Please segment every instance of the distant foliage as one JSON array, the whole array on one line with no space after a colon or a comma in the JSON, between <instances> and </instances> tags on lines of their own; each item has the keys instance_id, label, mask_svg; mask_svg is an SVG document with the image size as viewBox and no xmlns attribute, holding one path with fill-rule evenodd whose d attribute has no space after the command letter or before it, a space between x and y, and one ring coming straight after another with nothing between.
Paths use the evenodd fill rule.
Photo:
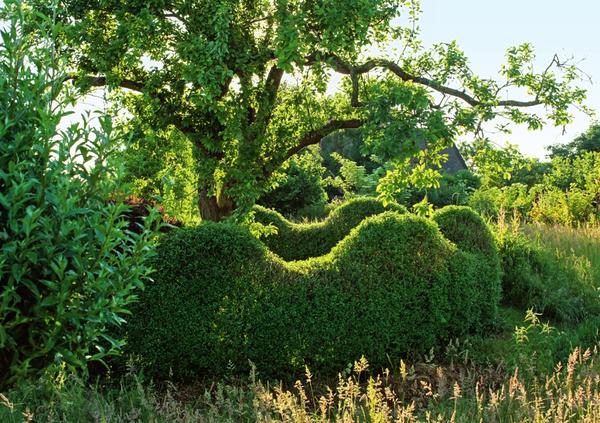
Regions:
<instances>
[{"instance_id":1,"label":"distant foliage","mask_svg":"<svg viewBox=\"0 0 600 423\"><path fill-rule=\"evenodd\" d=\"M346 129L348 130L339 131L331 134L321 140L320 144L321 153L324 158L324 165L331 174L339 174L340 163L332 156L333 152L343 157L354 162L358 165L364 167L369 174L373 171L380 165L369 158L365 156L364 135L361 130Z\"/></svg>"},{"instance_id":2,"label":"distant foliage","mask_svg":"<svg viewBox=\"0 0 600 423\"><path fill-rule=\"evenodd\" d=\"M529 216L536 222L554 225L554 224L570 226L575 226L591 220L596 220L600 215L600 211L595 204L596 196L593 192L591 192L574 187L568 191L564 192L557 189L550 189L545 191L540 194L529 212Z\"/></svg>"},{"instance_id":3,"label":"distant foliage","mask_svg":"<svg viewBox=\"0 0 600 423\"><path fill-rule=\"evenodd\" d=\"M137 304L129 327L130 351L140 356L148 371L158 376L191 379L207 374L246 373L251 360L262 377L295 378L308 366L312 371L333 375L341 368L365 355L375 367L386 367L404 354L423 352L453 337L479 331L494 317L499 286L495 250L487 250L488 228L465 210L453 210L439 215L444 231L460 240L458 247L443 236L436 224L427 219L395 212L387 212L365 219L326 255L293 263L283 261L242 228L225 224L204 223L195 228L177 230L167 235L161 245L155 262L158 270ZM472 226L468 238L453 229L453 219Z\"/></svg>"},{"instance_id":4,"label":"distant foliage","mask_svg":"<svg viewBox=\"0 0 600 423\"><path fill-rule=\"evenodd\" d=\"M517 215L521 218L532 220L540 223L576 226L586 222L596 222L600 217L600 153L586 153L574 158L557 157L549 163L547 172L542 175L540 182L531 186L521 183L515 183L505 186L484 186L473 193L469 200L469 205L482 214L496 219L500 212L510 215Z\"/></svg>"},{"instance_id":5,"label":"distant foliage","mask_svg":"<svg viewBox=\"0 0 600 423\"><path fill-rule=\"evenodd\" d=\"M75 124L64 131L59 131L58 125L72 99L64 89L61 62L53 57L52 22L43 19L36 31L26 32L23 25L23 7L10 4L10 21L0 31L0 154L0 352L0 384L11 383L39 374L49 367L85 371L89 361L99 361L121 350L124 340L111 337L113 329L122 324L138 290L148 278L151 270L147 262L152 252L148 231L131 232L124 216L130 209L121 202L112 202L108 200L115 190L113 169L108 166L114 145L115 133L110 119L100 116L98 130Z\"/></svg>"},{"instance_id":6,"label":"distant foliage","mask_svg":"<svg viewBox=\"0 0 600 423\"><path fill-rule=\"evenodd\" d=\"M324 189L325 183L323 179L325 175L326 169L322 164L323 160L319 153L318 147L313 146L302 153L287 160L279 174L276 187L259 198L258 204L274 209L286 215L296 215L308 208L324 208L327 201L327 196Z\"/></svg>"},{"instance_id":7,"label":"distant foliage","mask_svg":"<svg viewBox=\"0 0 600 423\"><path fill-rule=\"evenodd\" d=\"M566 144L560 144L552 145L547 147L550 153L549 156L552 158L559 158L557 157L572 159L587 152L596 152L600 153L600 122L596 122L590 126L587 131L579 135L572 141Z\"/></svg>"},{"instance_id":8,"label":"distant foliage","mask_svg":"<svg viewBox=\"0 0 600 423\"><path fill-rule=\"evenodd\" d=\"M443 174L440 180L440 186L427 192L428 199L435 207L440 208L451 205L466 205L469 197L481 184L480 178L468 170L461 170L452 175L448 174Z\"/></svg>"},{"instance_id":9,"label":"distant foliage","mask_svg":"<svg viewBox=\"0 0 600 423\"><path fill-rule=\"evenodd\" d=\"M118 159L123 166L122 179L131 185L135 195L161 204L167 214L186 224L199 223L198 198L198 179L194 166L193 147L190 142L173 128L163 131L155 131L144 127L142 122L132 122L130 126L128 139L122 143L122 150L119 154Z\"/></svg>"},{"instance_id":10,"label":"distant foliage","mask_svg":"<svg viewBox=\"0 0 600 423\"><path fill-rule=\"evenodd\" d=\"M409 207L411 207L426 197L428 202L436 208L441 208L450 205L467 205L470 197L481 185L481 179L469 170L461 170L452 175L443 173L438 182L438 187L425 190L418 189L410 187L403 190L396 194L397 201Z\"/></svg>"},{"instance_id":11,"label":"distant foliage","mask_svg":"<svg viewBox=\"0 0 600 423\"><path fill-rule=\"evenodd\" d=\"M486 139L478 139L470 143L460 145L461 152L468 164L471 170L475 172L481 179L481 184L484 188L501 187L519 183L529 186L540 183L544 175L548 170L548 166L536 159L529 158L522 154L516 145L508 144L502 148L495 145L490 141Z\"/></svg>"},{"instance_id":12,"label":"distant foliage","mask_svg":"<svg viewBox=\"0 0 600 423\"><path fill-rule=\"evenodd\" d=\"M254 208L256 220L265 225L272 225L276 227L278 233L269 235L263 239L264 243L275 253L285 260L301 260L326 254L366 217L382 213L387 210L393 210L402 213L406 212L405 207L395 204L386 205L374 198L364 197L355 197L334 209L324 221L310 223L292 223L275 211L258 206Z\"/></svg>"},{"instance_id":13,"label":"distant foliage","mask_svg":"<svg viewBox=\"0 0 600 423\"><path fill-rule=\"evenodd\" d=\"M468 201L468 205L484 216L497 219L500 213L504 213L509 216L527 217L533 206L536 196L536 192L539 188L529 190L525 184L516 183L508 186L498 187L482 188L474 191Z\"/></svg>"},{"instance_id":14,"label":"distant foliage","mask_svg":"<svg viewBox=\"0 0 600 423\"><path fill-rule=\"evenodd\" d=\"M352 160L346 158L334 151L329 157L339 165L337 173L333 176L328 177L325 182L331 188L340 192L343 197L347 199L357 195L376 195L376 189L378 182L384 171L382 168L377 168L370 174L365 167Z\"/></svg>"}]
</instances>

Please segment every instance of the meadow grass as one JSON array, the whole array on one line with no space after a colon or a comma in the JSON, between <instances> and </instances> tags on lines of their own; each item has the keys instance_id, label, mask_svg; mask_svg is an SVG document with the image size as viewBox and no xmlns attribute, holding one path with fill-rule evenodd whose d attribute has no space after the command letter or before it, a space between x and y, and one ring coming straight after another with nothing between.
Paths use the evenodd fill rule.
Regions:
<instances>
[{"instance_id":1,"label":"meadow grass","mask_svg":"<svg viewBox=\"0 0 600 423\"><path fill-rule=\"evenodd\" d=\"M600 287L600 225L582 225L579 227L571 227L555 225L553 226L537 224L531 224L522 226L525 234L534 240L546 246L555 250L558 257L574 264L583 272L588 274L588 279L594 283L596 287Z\"/></svg>"},{"instance_id":2,"label":"meadow grass","mask_svg":"<svg viewBox=\"0 0 600 423\"><path fill-rule=\"evenodd\" d=\"M366 360L355 362L350 372L339 375L338 383L324 391L316 387L310 371L292 387L272 386L256 380L253 375L244 383L219 382L199 390L167 384L159 389L131 375L124 378L117 386L85 385L76 379L69 379L51 384L25 385L0 396L0 418L2 422L230 422L524 422L600 422L600 355L597 350L575 348L565 363L558 363L550 374L542 378L531 379L521 374L518 368L500 380L498 369L470 369L459 366L407 365L402 362L396 371L373 375Z\"/></svg>"}]
</instances>

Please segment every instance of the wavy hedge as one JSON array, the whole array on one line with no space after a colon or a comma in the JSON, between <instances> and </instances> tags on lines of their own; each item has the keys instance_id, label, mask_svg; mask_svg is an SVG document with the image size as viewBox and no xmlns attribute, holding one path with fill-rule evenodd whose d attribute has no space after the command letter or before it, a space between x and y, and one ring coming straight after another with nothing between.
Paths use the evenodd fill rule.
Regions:
<instances>
[{"instance_id":1,"label":"wavy hedge","mask_svg":"<svg viewBox=\"0 0 600 423\"><path fill-rule=\"evenodd\" d=\"M140 296L129 325L129 350L140 356L150 372L158 376L182 379L233 372L245 374L251 360L262 375L281 378L301 374L307 364L315 372L330 373L365 355L373 366L388 366L407 352L423 352L449 338L479 329L495 314L496 299L488 296L499 287L498 269L489 269L498 262L496 251L470 247L456 236L457 245L445 238L435 222L412 215L386 212L366 219L326 255L303 261L285 262L242 228L226 224L206 223L194 228L178 229L166 235L159 249L154 279ZM468 222L483 240L490 236L487 228L474 218ZM453 214L466 215L465 209L436 215L440 221L449 222ZM451 225L443 224L442 229L453 236Z\"/></svg>"},{"instance_id":2,"label":"wavy hedge","mask_svg":"<svg viewBox=\"0 0 600 423\"><path fill-rule=\"evenodd\" d=\"M501 267L498 249L493 235L480 215L468 207L460 206L448 206L436 211L432 218L438 225L444 236L468 254L464 262L453 262L452 265L456 267L456 273L460 274L471 282L463 285L462 289L450 293L451 300L460 303L463 307L454 309L454 318L458 323L462 319L476 318L472 321L479 328L492 322L496 315L501 298Z\"/></svg>"},{"instance_id":3,"label":"wavy hedge","mask_svg":"<svg viewBox=\"0 0 600 423\"><path fill-rule=\"evenodd\" d=\"M389 211L406 212L406 207L395 204L384 206L382 202L374 198L368 197L357 197L346 202L333 210L325 220L313 223L294 223L289 221L277 211L260 206L254 208L256 220L261 223L274 225L279 230L277 234L266 237L263 241L269 249L287 261L301 260L326 254L341 240L366 217Z\"/></svg>"}]
</instances>

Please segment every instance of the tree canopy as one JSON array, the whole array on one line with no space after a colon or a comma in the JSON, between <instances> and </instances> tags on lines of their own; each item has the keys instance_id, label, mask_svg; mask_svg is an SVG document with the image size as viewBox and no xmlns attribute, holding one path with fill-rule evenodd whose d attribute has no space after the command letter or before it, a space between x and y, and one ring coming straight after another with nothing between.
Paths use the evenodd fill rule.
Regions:
<instances>
[{"instance_id":1,"label":"tree canopy","mask_svg":"<svg viewBox=\"0 0 600 423\"><path fill-rule=\"evenodd\" d=\"M557 144L548 146L549 154L551 158L559 157L572 159L587 152L600 152L600 123L596 122L589 127L585 132L579 135L569 143L563 144Z\"/></svg>"},{"instance_id":2,"label":"tree canopy","mask_svg":"<svg viewBox=\"0 0 600 423\"><path fill-rule=\"evenodd\" d=\"M95 87L122 88L121 100L134 116L130 124L138 134L177 130L193 143L197 165L201 218L217 221L237 210L246 211L273 182L273 175L285 160L331 133L348 127L364 130L366 152L389 162L388 172L377 188L384 200L408 182L418 185L435 185L437 173L430 165L444 160L440 152L462 133L481 131L482 124L500 116L538 130L546 119L559 126L570 122L569 106L583 102L586 93L576 85L579 78L577 68L554 57L546 68L534 70L534 51L528 43L508 49L499 80L483 79L470 70L468 59L455 42L442 43L425 50L419 38L417 21L421 10L418 0L197 0L63 0L53 11L44 0L30 0L37 10L44 10L63 24L60 37L63 53L70 57L72 70L69 80L85 91ZM327 84L334 72L343 75L342 89L333 95L327 95ZM386 52L386 46L396 46L398 52L385 57L375 56L373 45ZM536 105L545 106L546 116L523 110ZM420 140L427 139L429 147L421 151L418 146ZM507 100L507 92L519 98Z\"/></svg>"}]
</instances>

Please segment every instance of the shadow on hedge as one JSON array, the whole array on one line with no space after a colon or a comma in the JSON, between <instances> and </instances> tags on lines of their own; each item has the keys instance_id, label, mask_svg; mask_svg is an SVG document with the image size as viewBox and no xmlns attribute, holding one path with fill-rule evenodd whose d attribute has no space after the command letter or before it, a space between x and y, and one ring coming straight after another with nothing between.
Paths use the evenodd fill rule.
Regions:
<instances>
[{"instance_id":1,"label":"shadow on hedge","mask_svg":"<svg viewBox=\"0 0 600 423\"><path fill-rule=\"evenodd\" d=\"M269 249L286 261L302 260L327 254L336 244L349 234L351 230L360 224L363 219L386 211L408 212L404 206L396 204L391 204L384 206L382 202L372 197L356 197L344 203L332 211L325 220L312 223L295 223L289 221L277 211L257 205L254 209L256 221L266 225L271 224L277 228L277 234L268 236L262 240Z\"/></svg>"},{"instance_id":2,"label":"shadow on hedge","mask_svg":"<svg viewBox=\"0 0 600 423\"><path fill-rule=\"evenodd\" d=\"M179 229L167 235L159 248L154 279L141 295L128 326L130 351L140 356L150 372L157 376L188 379L204 375L247 374L250 359L263 376L287 379L303 373L305 364L314 372L330 374L364 355L374 367L396 366L402 354L425 351L449 338L482 330L495 316L500 294L498 255L492 236L479 216L467 208L449 207L438 212L432 220L395 212L387 212L366 218L327 254L303 261L285 262L242 228L226 224L206 223L194 228Z\"/></svg>"}]
</instances>

